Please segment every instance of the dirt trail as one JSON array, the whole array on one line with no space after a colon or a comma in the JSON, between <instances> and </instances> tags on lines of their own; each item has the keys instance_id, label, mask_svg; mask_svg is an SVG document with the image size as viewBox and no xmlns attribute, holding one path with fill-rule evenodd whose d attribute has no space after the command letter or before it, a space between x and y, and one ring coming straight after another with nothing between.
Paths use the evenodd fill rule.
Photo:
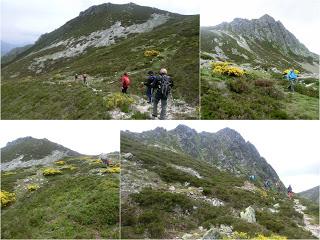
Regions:
<instances>
[{"instance_id":1,"label":"dirt trail","mask_svg":"<svg viewBox=\"0 0 320 240\"><path fill-rule=\"evenodd\" d=\"M305 225L306 226L302 227L308 231L310 231L313 235L319 239L320 237L320 226L315 224L313 224L311 223L312 219L311 217L304 213L304 209L305 211L307 208L307 207L301 204L299 200L300 199L294 199L294 203L295 205L294 207L296 211L302 214L303 214L304 223Z\"/></svg>"}]
</instances>

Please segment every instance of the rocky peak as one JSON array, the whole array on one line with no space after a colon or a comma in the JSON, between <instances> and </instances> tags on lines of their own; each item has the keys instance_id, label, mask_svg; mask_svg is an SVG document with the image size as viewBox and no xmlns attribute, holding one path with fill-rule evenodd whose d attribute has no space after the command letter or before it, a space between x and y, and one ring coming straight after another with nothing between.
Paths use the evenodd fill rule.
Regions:
<instances>
[{"instance_id":1,"label":"rocky peak","mask_svg":"<svg viewBox=\"0 0 320 240\"><path fill-rule=\"evenodd\" d=\"M174 133L190 136L190 135L194 136L192 135L197 135L197 133L194 129L190 128L185 125L179 124L181 125L178 125L173 131Z\"/></svg>"},{"instance_id":2,"label":"rocky peak","mask_svg":"<svg viewBox=\"0 0 320 240\"><path fill-rule=\"evenodd\" d=\"M216 133L218 137L224 140L227 140L233 142L245 143L245 141L241 135L236 131L230 128L226 127L226 128L220 130Z\"/></svg>"},{"instance_id":3,"label":"rocky peak","mask_svg":"<svg viewBox=\"0 0 320 240\"><path fill-rule=\"evenodd\" d=\"M264 22L275 23L276 22L274 18L267 14L266 14L259 18L260 21Z\"/></svg>"}]
</instances>

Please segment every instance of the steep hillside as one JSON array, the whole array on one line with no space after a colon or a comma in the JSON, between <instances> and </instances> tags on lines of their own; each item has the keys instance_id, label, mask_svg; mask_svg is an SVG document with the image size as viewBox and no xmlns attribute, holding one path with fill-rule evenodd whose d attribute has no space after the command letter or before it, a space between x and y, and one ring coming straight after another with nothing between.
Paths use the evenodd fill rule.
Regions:
<instances>
[{"instance_id":1,"label":"steep hillside","mask_svg":"<svg viewBox=\"0 0 320 240\"><path fill-rule=\"evenodd\" d=\"M261 183L267 179L268 179L274 183L278 182L282 184L276 172L259 153L255 147L250 142L246 142L239 133L234 130L227 128L221 130L216 133L211 133L205 132L197 133L195 130L183 125L180 125L172 130L168 131L162 128L157 128L154 130L141 133L142 134L136 133L126 132L121 135L127 135L146 144L160 145L161 148L169 149L190 155L194 158L204 161L221 169L229 171L237 175L245 176L256 175Z\"/></svg>"},{"instance_id":2,"label":"steep hillside","mask_svg":"<svg viewBox=\"0 0 320 240\"><path fill-rule=\"evenodd\" d=\"M319 55L311 52L289 31L285 27L281 22L276 20L267 14L260 18L251 20L238 18L229 23L225 22L213 27L201 27L201 50L209 53L218 60L227 61L231 60L239 64L248 63L255 67L259 67L264 69L278 68L279 70L295 67L309 72L320 71L316 70L319 63ZM310 65L315 67L308 67Z\"/></svg>"},{"instance_id":3,"label":"steep hillside","mask_svg":"<svg viewBox=\"0 0 320 240\"><path fill-rule=\"evenodd\" d=\"M213 27L201 27L201 119L319 119L319 56L311 52L291 33L286 29L280 21L276 21L267 14L260 18L251 20L235 18L231 23L223 23ZM289 88L289 82L282 73L294 67L299 72L297 81L295 81L294 92Z\"/></svg>"},{"instance_id":4,"label":"steep hillside","mask_svg":"<svg viewBox=\"0 0 320 240\"><path fill-rule=\"evenodd\" d=\"M170 13L154 8L139 6L131 3L120 5L108 3L92 7L83 12L79 16L53 32L44 35L30 48L21 54L13 61L3 66L2 87L2 118L19 118L92 119L102 119L117 118L106 105L115 92L119 92L120 85L118 80L124 72L129 72L132 82L129 92L133 95L134 104L126 111L120 108L124 113L133 113L126 118L131 118L134 112L144 114L144 118L148 117L149 107L143 99L145 92L142 83L150 70L157 72L163 67L167 68L175 83L173 97L178 104L194 109L182 118L197 118L195 108L198 103L198 72L198 63L199 15L187 16ZM89 75L87 87L81 84L81 79L77 82L73 81L75 73L85 73ZM184 111L178 107L172 118L177 118ZM158 54L151 56L144 54L150 50L157 50ZM17 99L17 95L24 96Z\"/></svg>"},{"instance_id":5,"label":"steep hillside","mask_svg":"<svg viewBox=\"0 0 320 240\"><path fill-rule=\"evenodd\" d=\"M32 45L33 44L28 44L30 45L26 45L21 47L17 47L11 50L7 53L5 55L1 56L1 64L3 64L3 65L12 61L18 57L18 55L19 55L29 49Z\"/></svg>"},{"instance_id":6,"label":"steep hillside","mask_svg":"<svg viewBox=\"0 0 320 240\"><path fill-rule=\"evenodd\" d=\"M303 214L294 210L294 202L288 200L283 192L273 189L267 190L263 188L259 182L250 182L243 177L236 176L230 173L219 170L216 166L183 153L174 146L169 147L162 145L161 140L156 146L153 141L148 144L123 131L121 137L122 166L121 183L121 237L131 239L151 238L156 239L219 239L223 238L232 239L254 238L261 239L265 236L281 239L290 238L312 238L312 234L303 228Z\"/></svg>"},{"instance_id":7,"label":"steep hillside","mask_svg":"<svg viewBox=\"0 0 320 240\"><path fill-rule=\"evenodd\" d=\"M310 189L299 193L297 194L302 197L310 200L316 203L319 203L319 186L317 186L315 187Z\"/></svg>"},{"instance_id":8,"label":"steep hillside","mask_svg":"<svg viewBox=\"0 0 320 240\"><path fill-rule=\"evenodd\" d=\"M102 238L115 239L119 237L119 174L120 170L119 165L119 154L112 153L107 155L113 164L109 166L105 165L97 156L84 156L78 154L74 156L65 156L42 163L42 165L35 164L27 167L18 167L13 170L6 170L1 167L1 238L10 239L14 238L43 239L57 238L59 239L72 238L70 239L83 238L91 239L96 238ZM23 154L27 156L28 150Z\"/></svg>"}]
</instances>

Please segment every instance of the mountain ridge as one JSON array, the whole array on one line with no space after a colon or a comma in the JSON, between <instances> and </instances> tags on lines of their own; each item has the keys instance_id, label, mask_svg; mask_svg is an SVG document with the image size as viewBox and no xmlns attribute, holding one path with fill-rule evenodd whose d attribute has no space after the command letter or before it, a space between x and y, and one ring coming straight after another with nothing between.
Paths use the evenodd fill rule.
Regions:
<instances>
[{"instance_id":1,"label":"mountain ridge","mask_svg":"<svg viewBox=\"0 0 320 240\"><path fill-rule=\"evenodd\" d=\"M233 173L237 175L243 175L248 177L250 175L257 175L261 182L262 182L268 179L274 184L279 183L284 190L284 186L276 172L259 153L255 146L248 141L245 141L243 137L235 130L228 128L222 129L215 133L201 132L200 133L184 125L178 125L176 128L168 131L162 128L155 128L157 129L139 133L123 132L123 134L148 144L159 144L169 149L173 149L211 164L219 168Z\"/></svg>"},{"instance_id":2,"label":"mountain ridge","mask_svg":"<svg viewBox=\"0 0 320 240\"><path fill-rule=\"evenodd\" d=\"M202 43L201 47L202 51L213 54L212 56L219 60L232 60L239 64L249 63L255 66L271 69L272 67L283 68L292 66L309 71L304 65L306 63L313 65L319 64L319 55L312 52L303 44L288 30L284 26L281 21L276 21L271 15L266 14L257 19L250 19L236 18L230 22L224 22L215 26L201 27Z\"/></svg>"}]
</instances>

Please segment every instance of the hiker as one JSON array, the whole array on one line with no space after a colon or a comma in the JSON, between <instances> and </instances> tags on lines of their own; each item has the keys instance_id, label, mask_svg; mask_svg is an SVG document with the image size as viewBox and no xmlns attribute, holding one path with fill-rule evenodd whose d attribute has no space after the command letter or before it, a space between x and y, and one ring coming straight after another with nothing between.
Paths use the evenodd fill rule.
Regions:
<instances>
[{"instance_id":1,"label":"hiker","mask_svg":"<svg viewBox=\"0 0 320 240\"><path fill-rule=\"evenodd\" d=\"M295 72L294 73L294 69L291 69L286 76L287 79L289 80L290 84L288 87L288 89L292 92L294 92L294 85L297 78L297 76Z\"/></svg>"},{"instance_id":2,"label":"hiker","mask_svg":"<svg viewBox=\"0 0 320 240\"><path fill-rule=\"evenodd\" d=\"M250 181L255 181L256 178L255 175L250 175L249 178Z\"/></svg>"},{"instance_id":3,"label":"hiker","mask_svg":"<svg viewBox=\"0 0 320 240\"><path fill-rule=\"evenodd\" d=\"M269 179L267 179L266 181L265 179L264 186L266 190L271 189L271 183Z\"/></svg>"},{"instance_id":4,"label":"hiker","mask_svg":"<svg viewBox=\"0 0 320 240\"><path fill-rule=\"evenodd\" d=\"M153 83L156 79L156 77L153 71L149 71L148 74L147 80L144 82L144 86L145 85L147 89L146 88L146 93L148 101L148 103L152 103L153 91L153 86L152 88Z\"/></svg>"},{"instance_id":5,"label":"hiker","mask_svg":"<svg viewBox=\"0 0 320 240\"><path fill-rule=\"evenodd\" d=\"M85 73L83 73L82 76L84 84L87 84L87 74Z\"/></svg>"},{"instance_id":6,"label":"hiker","mask_svg":"<svg viewBox=\"0 0 320 240\"><path fill-rule=\"evenodd\" d=\"M152 85L152 87L157 90L156 91L153 102L153 113L152 115L155 119L158 115L158 111L157 109L159 101L161 101L161 107L160 120L164 120L166 117L167 100L170 93L171 89L173 86L173 82L171 78L167 75L167 70L163 68L159 71L159 76L156 77Z\"/></svg>"},{"instance_id":7,"label":"hiker","mask_svg":"<svg viewBox=\"0 0 320 240\"><path fill-rule=\"evenodd\" d=\"M121 77L120 82L121 80L122 92L123 94L127 94L127 90L130 84L130 81L128 73L124 73Z\"/></svg>"},{"instance_id":8,"label":"hiker","mask_svg":"<svg viewBox=\"0 0 320 240\"><path fill-rule=\"evenodd\" d=\"M78 74L76 73L74 77L75 77L75 81L79 80L78 79Z\"/></svg>"},{"instance_id":9,"label":"hiker","mask_svg":"<svg viewBox=\"0 0 320 240\"><path fill-rule=\"evenodd\" d=\"M290 184L287 190L288 196L288 198L291 200L293 196L293 193L291 185Z\"/></svg>"}]
</instances>

